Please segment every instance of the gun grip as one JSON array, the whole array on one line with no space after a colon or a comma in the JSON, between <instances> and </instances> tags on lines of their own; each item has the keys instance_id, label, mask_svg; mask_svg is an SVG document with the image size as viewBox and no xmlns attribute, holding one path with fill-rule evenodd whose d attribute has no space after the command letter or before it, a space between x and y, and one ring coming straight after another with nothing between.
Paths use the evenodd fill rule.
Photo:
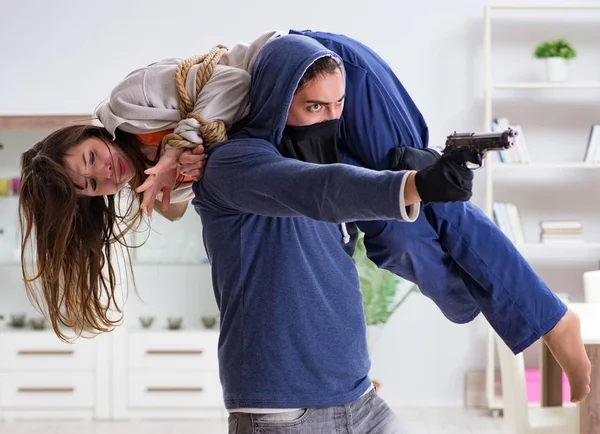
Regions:
<instances>
[{"instance_id":1,"label":"gun grip","mask_svg":"<svg viewBox=\"0 0 600 434\"><path fill-rule=\"evenodd\" d=\"M448 151L444 150L444 154L448 155L452 155L457 157L461 159L460 163L465 167L472 170L480 168L484 166L484 155L477 152L475 152L465 149L449 149ZM457 162L457 158L452 158Z\"/></svg>"}]
</instances>

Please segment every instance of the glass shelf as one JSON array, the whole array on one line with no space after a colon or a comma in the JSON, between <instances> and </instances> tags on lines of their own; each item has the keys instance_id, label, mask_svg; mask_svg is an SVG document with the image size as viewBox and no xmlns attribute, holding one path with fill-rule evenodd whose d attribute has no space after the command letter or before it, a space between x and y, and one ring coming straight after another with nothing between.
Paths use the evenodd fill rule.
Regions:
<instances>
[{"instance_id":1,"label":"glass shelf","mask_svg":"<svg viewBox=\"0 0 600 434\"><path fill-rule=\"evenodd\" d=\"M209 262L207 258L203 258L199 261L170 261L166 262L148 261L143 260L139 261L132 259L132 266L134 267L138 266L143 267L168 266L200 266L205 267L209 266ZM12 260L8 261L0 261L0 267L20 267L21 265L20 260Z\"/></svg>"},{"instance_id":2,"label":"glass shelf","mask_svg":"<svg viewBox=\"0 0 600 434\"><path fill-rule=\"evenodd\" d=\"M186 326L185 325L179 329L170 329L165 326L161 326L153 325L147 328L144 328L138 325L126 325L125 327L129 332L138 333L187 333L194 332L215 333L219 333L219 329L216 325L214 328L206 328L200 325Z\"/></svg>"},{"instance_id":3,"label":"glass shelf","mask_svg":"<svg viewBox=\"0 0 600 434\"><path fill-rule=\"evenodd\" d=\"M209 265L208 258L203 258L199 261L176 261L178 260L170 261L166 261L162 262L149 260L138 260L132 259L132 264L135 268L135 266L192 266L204 266Z\"/></svg>"}]
</instances>

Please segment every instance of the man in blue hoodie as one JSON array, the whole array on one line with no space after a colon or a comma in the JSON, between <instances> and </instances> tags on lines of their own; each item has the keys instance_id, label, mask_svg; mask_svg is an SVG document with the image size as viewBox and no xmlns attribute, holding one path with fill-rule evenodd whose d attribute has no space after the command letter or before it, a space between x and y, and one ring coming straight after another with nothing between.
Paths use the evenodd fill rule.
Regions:
<instances>
[{"instance_id":1,"label":"man in blue hoodie","mask_svg":"<svg viewBox=\"0 0 600 434\"><path fill-rule=\"evenodd\" d=\"M292 433L389 433L400 432L394 414L373 389L368 376L370 362L367 351L365 321L357 271L347 249L345 223L363 220L399 220L410 226L419 213L421 194L436 202L469 200L473 174L462 165L469 155L447 155L422 171L376 171L338 163L340 158L336 144L338 121L344 105L345 79L341 59L313 39L297 35L286 35L268 42L257 57L253 73L250 114L245 128L227 141L210 148L203 180L193 186L196 196L193 203L202 220L205 246L212 268L213 287L221 315L219 347L220 376L226 406L230 413L230 432L240 434L255 432Z\"/></svg>"}]
</instances>

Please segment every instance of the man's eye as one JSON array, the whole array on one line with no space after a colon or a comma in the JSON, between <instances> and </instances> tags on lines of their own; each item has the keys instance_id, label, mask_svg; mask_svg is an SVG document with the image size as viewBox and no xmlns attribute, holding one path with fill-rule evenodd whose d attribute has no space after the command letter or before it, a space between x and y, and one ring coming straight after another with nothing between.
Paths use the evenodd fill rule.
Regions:
<instances>
[{"instance_id":1,"label":"man's eye","mask_svg":"<svg viewBox=\"0 0 600 434\"><path fill-rule=\"evenodd\" d=\"M93 165L95 161L95 156L94 152L90 152L90 164Z\"/></svg>"},{"instance_id":2,"label":"man's eye","mask_svg":"<svg viewBox=\"0 0 600 434\"><path fill-rule=\"evenodd\" d=\"M312 105L307 107L307 110L311 112L317 112L321 109L322 105L320 104L314 104Z\"/></svg>"}]
</instances>

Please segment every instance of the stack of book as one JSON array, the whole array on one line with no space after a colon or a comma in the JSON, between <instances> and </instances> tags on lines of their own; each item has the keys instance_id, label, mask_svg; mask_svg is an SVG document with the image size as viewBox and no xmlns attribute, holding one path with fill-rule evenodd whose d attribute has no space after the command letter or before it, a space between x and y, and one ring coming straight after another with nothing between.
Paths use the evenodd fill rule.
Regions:
<instances>
[{"instance_id":1,"label":"stack of book","mask_svg":"<svg viewBox=\"0 0 600 434\"><path fill-rule=\"evenodd\" d=\"M572 221L566 220L564 221L541 221L540 226L541 230L540 235L540 241L545 244L560 243L582 243L582 225L580 221Z\"/></svg>"}]
</instances>

